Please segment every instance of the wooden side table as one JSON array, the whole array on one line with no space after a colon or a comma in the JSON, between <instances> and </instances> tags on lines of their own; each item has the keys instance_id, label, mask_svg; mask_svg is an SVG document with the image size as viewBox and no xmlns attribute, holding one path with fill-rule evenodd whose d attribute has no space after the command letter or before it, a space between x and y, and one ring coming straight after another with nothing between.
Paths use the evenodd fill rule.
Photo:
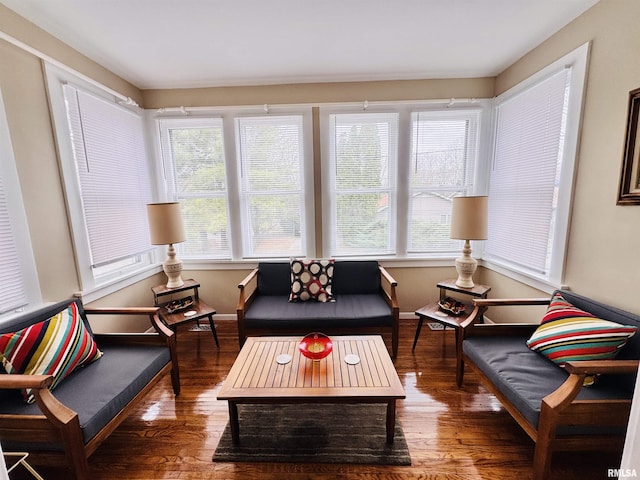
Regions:
<instances>
[{"instance_id":1,"label":"wooden side table","mask_svg":"<svg viewBox=\"0 0 640 480\"><path fill-rule=\"evenodd\" d=\"M198 288L201 287L199 283L192 279L184 280L184 286L176 288L168 288L164 285L152 287L152 291L154 295L154 305L161 307L160 314L161 319L176 335L178 325L192 321L198 321L204 318L208 318L209 324L217 347L219 348L219 343L212 315L216 314L216 310L209 306L199 298ZM170 313L167 310L167 306L171 301L188 296L185 293L192 291L193 304L186 309Z\"/></svg>"},{"instance_id":2,"label":"wooden side table","mask_svg":"<svg viewBox=\"0 0 640 480\"><path fill-rule=\"evenodd\" d=\"M456 337L456 346L460 329L460 324L469 317L473 310L473 304L464 302L465 308L463 313L457 316L446 313L440 310L439 305L436 301L422 307L415 312L419 319L412 348L414 351L425 319L431 322L436 322L446 327L454 328ZM447 295L447 291L450 291L470 296L476 298L486 298L492 287L481 285L476 285L472 288L467 288L457 287L454 279L440 282L436 285L440 290L439 300L443 300Z\"/></svg>"}]
</instances>

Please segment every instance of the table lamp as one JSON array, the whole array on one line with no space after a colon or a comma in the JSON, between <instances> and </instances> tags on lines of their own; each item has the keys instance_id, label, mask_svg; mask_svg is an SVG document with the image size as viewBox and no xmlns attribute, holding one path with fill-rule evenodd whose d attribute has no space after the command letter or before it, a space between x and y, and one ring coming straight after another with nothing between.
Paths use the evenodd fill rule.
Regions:
<instances>
[{"instance_id":1,"label":"table lamp","mask_svg":"<svg viewBox=\"0 0 640 480\"><path fill-rule=\"evenodd\" d=\"M450 236L453 239L461 239L465 241L461 257L457 258L455 262L457 272L459 276L455 283L458 287L465 288L473 288L474 285L472 277L477 268L477 261L471 255L470 240L487 240L488 197L484 196L470 196L468 197L454 197L452 207L451 231Z\"/></svg>"},{"instance_id":2,"label":"table lamp","mask_svg":"<svg viewBox=\"0 0 640 480\"><path fill-rule=\"evenodd\" d=\"M182 267L182 261L176 258L176 254L173 244L185 241L186 240L180 206L179 202L169 202L165 203L155 203L147 205L147 210L150 230L151 244L156 245L168 245L167 259L163 262L163 269L168 278L166 288L175 288L182 287L184 283L181 277Z\"/></svg>"}]
</instances>

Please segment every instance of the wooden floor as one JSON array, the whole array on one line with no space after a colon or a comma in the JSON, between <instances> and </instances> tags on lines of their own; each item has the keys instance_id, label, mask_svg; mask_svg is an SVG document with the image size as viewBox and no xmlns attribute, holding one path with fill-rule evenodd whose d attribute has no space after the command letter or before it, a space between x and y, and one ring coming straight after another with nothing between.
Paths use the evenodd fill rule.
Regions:
<instances>
[{"instance_id":1,"label":"wooden floor","mask_svg":"<svg viewBox=\"0 0 640 480\"><path fill-rule=\"evenodd\" d=\"M216 400L216 395L239 350L234 321L216 321L221 348L217 350L210 331L191 332L188 325L179 331L178 340L183 392L177 397L173 396L169 378L162 380L132 415L103 443L89 460L92 478L96 480L131 479L232 479L241 480L264 479L351 479L362 480L385 479L529 479L532 471L533 443L505 411L497 400L480 385L473 374L467 373L463 389L456 388L454 335L452 331L433 331L425 326L415 351L411 349L416 323L406 319L401 326L399 353L395 365L406 392L406 399L398 402L398 419L402 424L412 458L412 467L238 463L213 463L212 455L228 420L227 403ZM593 453L555 454L551 479L607 479L607 470L620 467L620 455ZM37 470L47 480L71 478L64 468L38 466ZM31 478L17 471L11 479Z\"/></svg>"}]
</instances>

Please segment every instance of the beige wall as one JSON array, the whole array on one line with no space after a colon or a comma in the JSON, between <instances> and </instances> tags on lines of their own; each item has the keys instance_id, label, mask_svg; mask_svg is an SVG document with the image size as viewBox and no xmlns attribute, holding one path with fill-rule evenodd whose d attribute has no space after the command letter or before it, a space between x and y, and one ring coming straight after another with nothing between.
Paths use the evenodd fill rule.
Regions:
<instances>
[{"instance_id":1,"label":"beige wall","mask_svg":"<svg viewBox=\"0 0 640 480\"><path fill-rule=\"evenodd\" d=\"M636 24L640 16L640 3L635 0L602 0L596 6L495 78L315 84L181 90L139 90L46 34L0 5L0 30L34 47L111 88L135 99L148 108L183 106L200 106L361 101L415 100L457 97L490 97L503 91L586 41L593 41L592 46L568 257L566 282L574 290L639 313L640 305L634 291L640 279L638 260L632 253L636 235L640 235L640 207L616 207L615 200L623 147L628 91L640 86L640 64L633 60L640 46L640 34ZM44 300L56 300L70 295L79 288L47 101L44 78L38 58L5 41L0 41L0 83L6 107ZM413 268L391 267L390 272L398 279L401 311L410 312L437 297L435 283L456 276L453 267ZM185 276L201 281L203 298L214 306L220 314L234 314L238 283L248 270L197 270L185 272ZM491 297L547 296L543 293L495 273L481 269L476 275L476 282L492 285ZM152 303L151 286L162 282L162 273L133 286L115 293L95 303L102 305L136 305Z\"/></svg>"}]
</instances>

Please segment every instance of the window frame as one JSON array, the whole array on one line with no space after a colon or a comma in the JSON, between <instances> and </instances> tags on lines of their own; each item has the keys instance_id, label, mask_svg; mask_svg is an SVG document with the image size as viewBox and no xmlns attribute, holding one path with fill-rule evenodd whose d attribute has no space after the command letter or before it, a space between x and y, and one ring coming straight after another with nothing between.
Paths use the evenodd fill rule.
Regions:
<instances>
[{"instance_id":1,"label":"window frame","mask_svg":"<svg viewBox=\"0 0 640 480\"><path fill-rule=\"evenodd\" d=\"M151 245L148 253L127 257L133 259L133 263L127 261L113 262L111 270L103 268L107 273L100 276L95 275L92 267L91 254L78 175L67 117L63 87L69 83L90 94L128 109L141 116L143 124L142 130L146 156L146 168L152 197L155 190L155 183L150 160L145 111L134 105L126 105L105 87L87 81L62 68L45 61L45 74L57 148L67 209L70 220L70 225L81 291L76 293L85 302L89 302L128 286L161 271L161 267Z\"/></svg>"},{"instance_id":2,"label":"window frame","mask_svg":"<svg viewBox=\"0 0 640 480\"><path fill-rule=\"evenodd\" d=\"M2 160L0 164L0 178L5 196L8 218L14 239L16 258L22 272L24 303L0 313L0 320L12 317L21 312L35 308L43 303L27 218L22 197L20 184L2 92L0 89L0 156Z\"/></svg>"},{"instance_id":3,"label":"window frame","mask_svg":"<svg viewBox=\"0 0 640 480\"><path fill-rule=\"evenodd\" d=\"M493 102L492 142L491 153L487 163L487 170L489 174L495 159L495 146L497 121L496 106L522 93L548 78L555 72L568 67L572 68L569 90L565 131L559 177L558 196L554 222L551 229L554 233L551 245L550 267L547 276L522 268L515 264L483 254L482 263L485 267L546 292L550 292L563 286L565 272L573 196L574 190L583 106L590 43L585 43L527 78L496 97Z\"/></svg>"}]
</instances>

